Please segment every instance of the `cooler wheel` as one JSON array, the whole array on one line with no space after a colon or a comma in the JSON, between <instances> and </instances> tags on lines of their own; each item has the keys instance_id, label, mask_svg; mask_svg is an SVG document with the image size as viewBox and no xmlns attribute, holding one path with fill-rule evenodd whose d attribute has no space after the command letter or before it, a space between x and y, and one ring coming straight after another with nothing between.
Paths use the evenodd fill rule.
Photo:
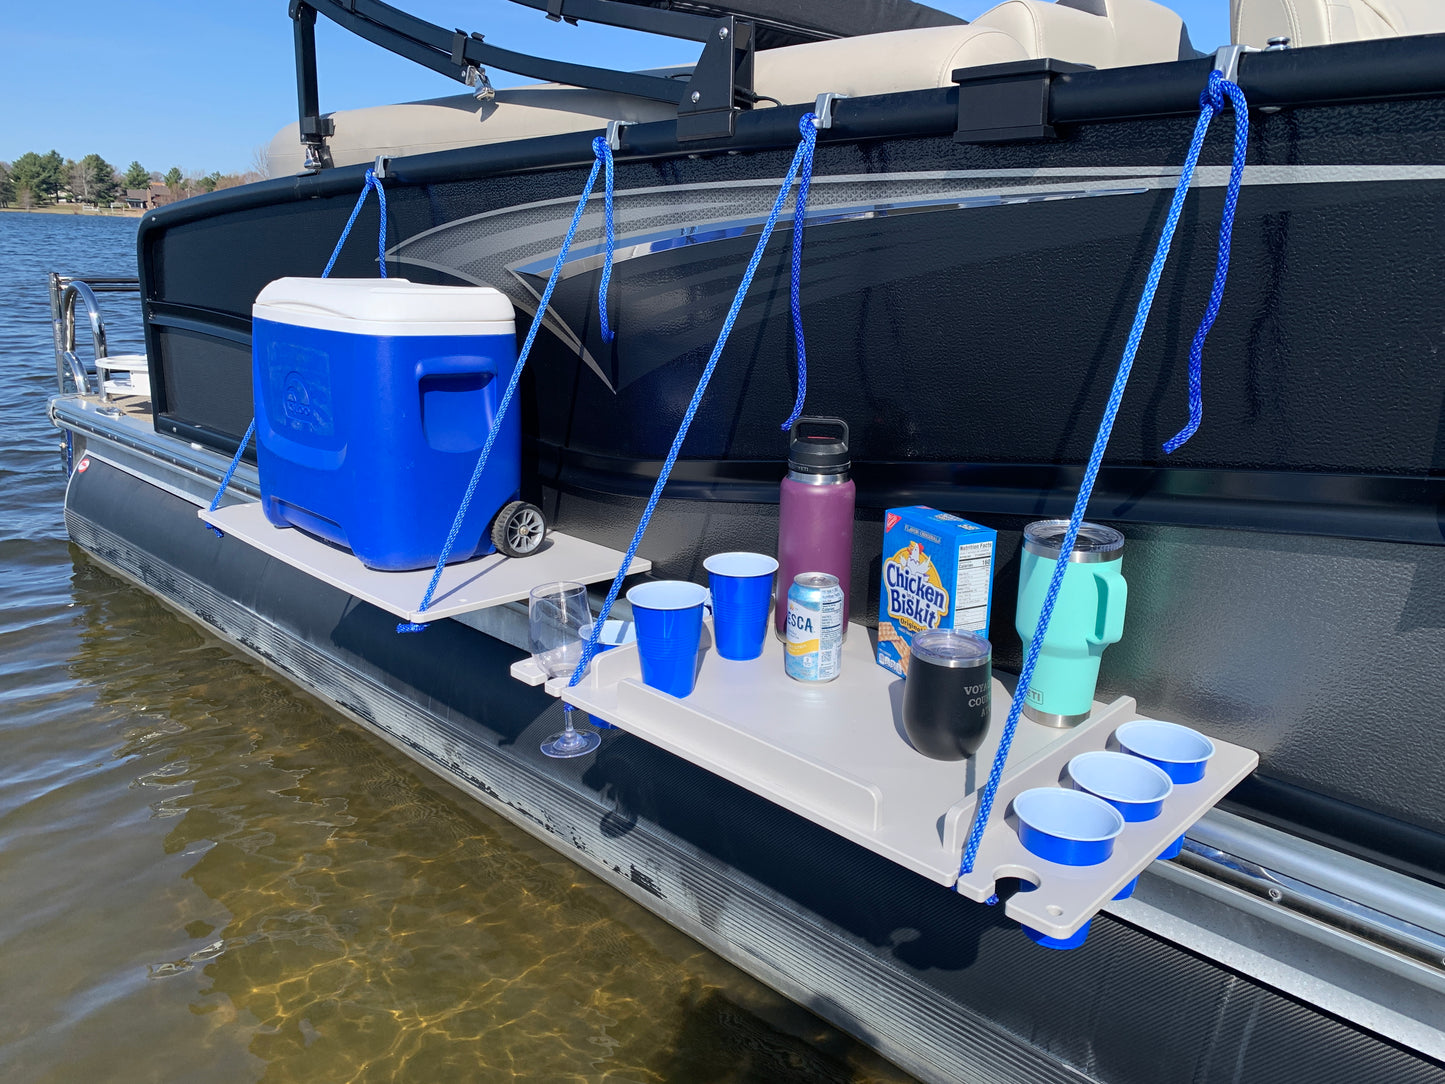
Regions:
<instances>
[{"instance_id":1,"label":"cooler wheel","mask_svg":"<svg viewBox=\"0 0 1445 1084\"><path fill-rule=\"evenodd\" d=\"M491 539L497 550L507 556L516 558L525 557L537 552L545 539L546 525L541 509L525 501L513 501L504 506L498 513L491 528Z\"/></svg>"}]
</instances>

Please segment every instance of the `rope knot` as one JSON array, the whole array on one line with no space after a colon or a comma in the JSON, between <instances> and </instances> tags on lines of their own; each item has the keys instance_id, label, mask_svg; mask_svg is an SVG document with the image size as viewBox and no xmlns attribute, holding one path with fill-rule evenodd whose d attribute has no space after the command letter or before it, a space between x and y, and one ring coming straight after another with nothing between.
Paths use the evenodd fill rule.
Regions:
<instances>
[{"instance_id":1,"label":"rope knot","mask_svg":"<svg viewBox=\"0 0 1445 1084\"><path fill-rule=\"evenodd\" d=\"M1223 100L1226 95L1233 105L1235 120L1233 159L1221 219L1214 281L1206 308L1191 345L1189 359L1189 420L1179 432L1163 444L1164 453L1173 454L1193 437L1202 423L1202 353L1206 339L1219 313L1229 266L1232 233L1236 206L1245 167L1249 127L1248 104L1240 87L1213 71L1201 102L1212 94L1219 104L1213 106L1201 104L1201 117L1206 119L1222 109Z\"/></svg>"},{"instance_id":2,"label":"rope knot","mask_svg":"<svg viewBox=\"0 0 1445 1084\"><path fill-rule=\"evenodd\" d=\"M604 343L612 343L615 338L615 330L609 322L607 304L614 259L615 242L614 197L615 182L613 152L607 137L599 136L593 139L593 148L596 159L593 168L593 177L588 183L589 195L599 165L604 166L604 218L605 254L598 294L598 301L600 332Z\"/></svg>"},{"instance_id":3,"label":"rope knot","mask_svg":"<svg viewBox=\"0 0 1445 1084\"><path fill-rule=\"evenodd\" d=\"M1201 110L1209 108L1217 112L1222 110L1225 104L1224 79L1222 73L1216 69L1210 72L1205 90L1200 95L1200 106Z\"/></svg>"},{"instance_id":4,"label":"rope knot","mask_svg":"<svg viewBox=\"0 0 1445 1084\"><path fill-rule=\"evenodd\" d=\"M780 427L783 432L789 432L803 412L806 397L807 369L804 332L802 320L800 292L802 247L808 198L818 131L816 114L810 111L802 115L799 121L799 130L802 138L796 152L792 169L798 177L798 189L794 212L790 300L798 367L797 392L793 410ZM784 186L784 194L791 181L790 173L789 184Z\"/></svg>"}]
</instances>

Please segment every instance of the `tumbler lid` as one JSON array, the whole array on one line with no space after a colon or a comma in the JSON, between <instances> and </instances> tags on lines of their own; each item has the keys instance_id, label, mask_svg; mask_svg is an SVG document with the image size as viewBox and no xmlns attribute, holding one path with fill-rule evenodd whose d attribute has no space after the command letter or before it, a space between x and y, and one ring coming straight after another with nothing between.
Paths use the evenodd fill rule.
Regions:
<instances>
[{"instance_id":1,"label":"tumbler lid","mask_svg":"<svg viewBox=\"0 0 1445 1084\"><path fill-rule=\"evenodd\" d=\"M1119 531L1103 525L1085 522L1080 526L1070 558L1071 563L1096 563L1121 559L1125 538ZM1068 520L1056 519L1038 521L1028 524L1024 529L1024 546L1027 551L1041 557L1057 560L1069 524Z\"/></svg>"},{"instance_id":2,"label":"tumbler lid","mask_svg":"<svg viewBox=\"0 0 1445 1084\"><path fill-rule=\"evenodd\" d=\"M911 654L914 659L922 659L929 664L949 668L959 668L979 665L991 659L991 646L988 640L972 633L951 629L933 629L915 633L911 646Z\"/></svg>"}]
</instances>

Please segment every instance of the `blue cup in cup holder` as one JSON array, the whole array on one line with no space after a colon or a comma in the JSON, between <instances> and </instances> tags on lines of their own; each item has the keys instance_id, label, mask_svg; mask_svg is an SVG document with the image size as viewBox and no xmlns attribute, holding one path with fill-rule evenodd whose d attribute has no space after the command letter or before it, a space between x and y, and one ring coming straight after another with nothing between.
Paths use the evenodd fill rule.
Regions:
<instances>
[{"instance_id":1,"label":"blue cup in cup holder","mask_svg":"<svg viewBox=\"0 0 1445 1084\"><path fill-rule=\"evenodd\" d=\"M1106 861L1112 853L1114 841L1126 825L1121 813L1102 799L1082 791L1043 786L1022 792L1013 800L1013 810L1018 822L1018 835L1025 848L1039 857L1058 864L1080 866L1095 865ZM1087 936L1092 919L1068 937L1054 937L1027 925L1022 927L1027 936L1041 946L1054 949L1071 949L1082 946Z\"/></svg>"},{"instance_id":2,"label":"blue cup in cup holder","mask_svg":"<svg viewBox=\"0 0 1445 1084\"><path fill-rule=\"evenodd\" d=\"M1096 750L1077 755L1068 762L1068 775L1076 788L1099 797L1115 808L1128 823L1150 820L1158 816L1165 800L1172 794L1173 783L1164 770L1150 760L1124 753Z\"/></svg>"},{"instance_id":3,"label":"blue cup in cup holder","mask_svg":"<svg viewBox=\"0 0 1445 1084\"><path fill-rule=\"evenodd\" d=\"M1065 950L1080 947L1086 940L1092 921L1091 919L1083 924L1077 931L1065 937L1055 937L1037 929L1021 923L1021 928L1028 938L1045 948ZM1037 886L1023 879L1019 879L1017 891L1021 893L1034 891Z\"/></svg>"},{"instance_id":4,"label":"blue cup in cup holder","mask_svg":"<svg viewBox=\"0 0 1445 1084\"><path fill-rule=\"evenodd\" d=\"M1153 763L1163 770L1175 784L1189 784L1203 779L1208 761L1215 752L1214 744L1209 738L1189 728L1174 723L1143 719L1123 723L1113 734L1124 752Z\"/></svg>"},{"instance_id":5,"label":"blue cup in cup holder","mask_svg":"<svg viewBox=\"0 0 1445 1084\"><path fill-rule=\"evenodd\" d=\"M636 638L636 630L633 622L616 619L609 619L603 623L603 627L598 637L596 653L600 654L625 644L634 642ZM594 626L590 624L581 629L582 638L590 638Z\"/></svg>"},{"instance_id":6,"label":"blue cup in cup holder","mask_svg":"<svg viewBox=\"0 0 1445 1084\"><path fill-rule=\"evenodd\" d=\"M1040 946L1052 949L1065 950L1077 948L1083 945L1087 937L1092 922L1091 918L1073 934L1067 937L1061 938L1050 936L1034 928L1023 924L1021 927L1026 936Z\"/></svg>"},{"instance_id":7,"label":"blue cup in cup holder","mask_svg":"<svg viewBox=\"0 0 1445 1084\"><path fill-rule=\"evenodd\" d=\"M1185 840L1185 835L1180 835L1156 857L1160 860L1168 860L1177 857L1182 851Z\"/></svg>"},{"instance_id":8,"label":"blue cup in cup holder","mask_svg":"<svg viewBox=\"0 0 1445 1084\"><path fill-rule=\"evenodd\" d=\"M1038 857L1063 865L1083 866L1101 864L1111 856L1115 840L1125 827L1124 816L1101 798L1081 791L1050 787L1025 790L1014 798L1013 809L1018 821L1018 835L1025 848Z\"/></svg>"},{"instance_id":9,"label":"blue cup in cup holder","mask_svg":"<svg viewBox=\"0 0 1445 1084\"><path fill-rule=\"evenodd\" d=\"M634 622L615 619L610 619L605 622L599 635L595 654L599 655L624 644L634 642L636 637ZM600 730L608 730L617 729L614 725L598 716L589 714L588 718L593 726ZM581 628L581 634L584 639L591 638L595 622Z\"/></svg>"}]
</instances>

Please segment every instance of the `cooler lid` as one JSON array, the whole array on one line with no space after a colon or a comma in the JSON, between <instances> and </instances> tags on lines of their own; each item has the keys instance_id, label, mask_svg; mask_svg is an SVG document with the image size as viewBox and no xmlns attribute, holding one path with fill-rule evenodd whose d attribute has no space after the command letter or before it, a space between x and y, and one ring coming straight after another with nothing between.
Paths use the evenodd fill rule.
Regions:
<instances>
[{"instance_id":1,"label":"cooler lid","mask_svg":"<svg viewBox=\"0 0 1445 1084\"><path fill-rule=\"evenodd\" d=\"M397 278L380 279L316 278L288 277L273 281L262 289L253 307L253 317L292 325L373 335L417 335L495 334L510 332L514 325L514 309L509 299L493 287L431 285Z\"/></svg>"}]
</instances>

